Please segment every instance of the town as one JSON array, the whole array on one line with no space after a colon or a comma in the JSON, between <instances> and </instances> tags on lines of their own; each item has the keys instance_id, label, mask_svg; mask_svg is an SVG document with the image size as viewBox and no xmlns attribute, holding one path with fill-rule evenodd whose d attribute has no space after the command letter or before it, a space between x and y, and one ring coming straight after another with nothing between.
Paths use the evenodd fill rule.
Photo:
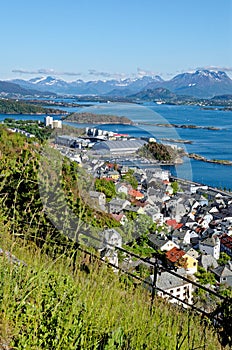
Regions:
<instances>
[{"instance_id":1,"label":"town","mask_svg":"<svg viewBox=\"0 0 232 350\"><path fill-rule=\"evenodd\" d=\"M89 189L89 199L92 207L101 212L109 214L119 225L114 228L107 228L98 234L101 242L97 249L100 253L102 258L108 261L116 267L122 267L124 271L135 272L144 277L153 284L152 264L155 254L159 254L160 273L157 278L156 287L164 291L157 293L174 303L178 303L185 307L196 302L197 298L197 288L192 284L191 280L208 287L214 291L222 292L232 290L232 194L228 192L190 181L173 177L169 171L163 169L163 165L170 164L170 161L159 160L140 150L147 145L156 143L155 137L137 138L94 127L85 129L85 135L74 136L69 134L63 134L62 122L47 115L44 119L44 129L54 129L54 133L49 141L50 145L85 171L94 181L94 188ZM171 160L178 166L182 148L171 144L166 144L169 149L174 150L178 156ZM117 248L123 248L146 259L145 263L142 258L136 261L126 254L121 254ZM10 128L10 132L17 132L31 138L35 136L20 128ZM167 267L176 271L178 276L172 274L161 267ZM203 307L210 310L210 302ZM43 127L39 122L39 129Z\"/></svg>"},{"instance_id":2,"label":"town","mask_svg":"<svg viewBox=\"0 0 232 350\"><path fill-rule=\"evenodd\" d=\"M147 159L139 154L139 150L147 144L157 142L153 137L147 140L131 138L127 135L109 132L95 128L86 128L86 136L83 138L66 135L57 135L51 144L65 156L79 164L95 180L95 188L89 191L89 195L92 205L99 210L110 215L119 223L119 227L107 229L101 232L102 244L98 249L102 257L115 266L131 272L138 271L152 283L153 277L150 263L154 260L154 254L158 252L161 257L159 261L160 271L155 285L167 294L158 291L158 295L168 298L170 302L189 305L197 303L197 290L191 282L191 280L206 286L214 291L223 292L232 288L232 194L201 184L173 177L168 170L161 169L164 162L153 159ZM125 254L120 254L116 247L127 249L132 252L140 253L146 261L133 259ZM179 276L174 275L162 268L162 265L175 270ZM203 307L210 311L210 302Z\"/></svg>"}]
</instances>

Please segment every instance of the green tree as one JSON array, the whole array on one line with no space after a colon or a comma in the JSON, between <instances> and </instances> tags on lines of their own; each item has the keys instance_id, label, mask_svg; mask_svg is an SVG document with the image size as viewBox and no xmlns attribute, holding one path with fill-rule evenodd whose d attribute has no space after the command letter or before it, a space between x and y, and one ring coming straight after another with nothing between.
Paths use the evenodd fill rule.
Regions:
<instances>
[{"instance_id":1,"label":"green tree","mask_svg":"<svg viewBox=\"0 0 232 350\"><path fill-rule=\"evenodd\" d=\"M138 182L134 175L134 171L133 169L129 169L127 173L126 174L122 176L123 181L128 183L135 189L137 189L138 185Z\"/></svg>"},{"instance_id":2,"label":"green tree","mask_svg":"<svg viewBox=\"0 0 232 350\"><path fill-rule=\"evenodd\" d=\"M218 264L221 265L226 265L230 260L230 256L224 252L222 252L221 251L220 256L218 260Z\"/></svg>"},{"instance_id":3,"label":"green tree","mask_svg":"<svg viewBox=\"0 0 232 350\"><path fill-rule=\"evenodd\" d=\"M213 273L209 272L206 271L203 267L199 266L198 267L198 272L195 273L195 275L198 279L199 283L203 285L209 284L211 285L215 285L216 283L215 275Z\"/></svg>"},{"instance_id":4,"label":"green tree","mask_svg":"<svg viewBox=\"0 0 232 350\"><path fill-rule=\"evenodd\" d=\"M176 194L178 192L179 188L178 182L176 181L175 181L171 183L171 186L173 190L173 194Z\"/></svg>"},{"instance_id":5,"label":"green tree","mask_svg":"<svg viewBox=\"0 0 232 350\"><path fill-rule=\"evenodd\" d=\"M115 183L114 185L113 181L108 181L105 179L96 179L95 183L95 187L96 191L103 192L105 194L108 201L111 199L116 196L116 192Z\"/></svg>"},{"instance_id":6,"label":"green tree","mask_svg":"<svg viewBox=\"0 0 232 350\"><path fill-rule=\"evenodd\" d=\"M136 228L137 232L141 235L144 234L148 234L150 230L153 226L153 223L152 218L145 214L140 214L142 215L138 215L138 216L135 223L136 224Z\"/></svg>"}]
</instances>

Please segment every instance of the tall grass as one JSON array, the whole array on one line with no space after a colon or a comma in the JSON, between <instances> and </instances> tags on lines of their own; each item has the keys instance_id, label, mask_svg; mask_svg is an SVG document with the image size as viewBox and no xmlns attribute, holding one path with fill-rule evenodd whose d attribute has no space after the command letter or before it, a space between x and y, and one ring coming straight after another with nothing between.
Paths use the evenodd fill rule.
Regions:
<instances>
[{"instance_id":1,"label":"tall grass","mask_svg":"<svg viewBox=\"0 0 232 350\"><path fill-rule=\"evenodd\" d=\"M201 322L200 317L186 311L184 312L159 299L155 300L152 315L149 309L149 296L141 287L126 286L124 282L120 282L120 278L107 267L96 263L90 264L88 273L81 269L82 255L78 256L74 270L72 264L72 257L60 256L54 261L32 244L21 241L14 241L7 233L2 233L0 241L0 247L10 251L20 259L26 262L27 266L12 265L4 256L0 257L0 307L0 328L1 334L0 339L6 341L14 349L42 349L51 350L104 349L108 350L119 349L155 349L159 350L196 349L202 349L217 350L221 348L216 335L210 327Z\"/></svg>"}]
</instances>

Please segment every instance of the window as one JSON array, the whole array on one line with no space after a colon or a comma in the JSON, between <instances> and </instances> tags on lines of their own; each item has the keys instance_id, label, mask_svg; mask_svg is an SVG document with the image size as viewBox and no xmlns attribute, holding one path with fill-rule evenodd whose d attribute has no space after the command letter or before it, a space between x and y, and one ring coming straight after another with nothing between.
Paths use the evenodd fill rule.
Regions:
<instances>
[{"instance_id":1,"label":"window","mask_svg":"<svg viewBox=\"0 0 232 350\"><path fill-rule=\"evenodd\" d=\"M173 290L168 291L172 294L173 294Z\"/></svg>"},{"instance_id":2,"label":"window","mask_svg":"<svg viewBox=\"0 0 232 350\"><path fill-rule=\"evenodd\" d=\"M177 292L181 291L180 290L180 288L177 288Z\"/></svg>"},{"instance_id":3,"label":"window","mask_svg":"<svg viewBox=\"0 0 232 350\"><path fill-rule=\"evenodd\" d=\"M195 263L194 261L193 266L196 266L196 262Z\"/></svg>"}]
</instances>

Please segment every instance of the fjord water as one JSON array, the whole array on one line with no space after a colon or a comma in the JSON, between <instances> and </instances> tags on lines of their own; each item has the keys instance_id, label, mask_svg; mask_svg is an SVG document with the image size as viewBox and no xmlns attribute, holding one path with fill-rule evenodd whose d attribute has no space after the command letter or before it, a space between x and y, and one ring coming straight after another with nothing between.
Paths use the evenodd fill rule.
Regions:
<instances>
[{"instance_id":1,"label":"fjord water","mask_svg":"<svg viewBox=\"0 0 232 350\"><path fill-rule=\"evenodd\" d=\"M150 135L158 140L165 138L189 140L192 144L184 144L176 143L177 146L182 147L189 153L194 153L199 154L209 159L219 159L232 160L232 112L212 109L208 110L203 109L199 106L189 106L183 105L179 106L169 105L158 105L154 103L148 103L141 105L133 104L115 103L99 104L90 107L74 108L68 111L86 111L99 114L112 114L127 117L137 124L136 126L129 125L113 124L97 126L99 128L138 137ZM175 175L184 178L216 187L232 189L232 166L208 163L187 158L185 158L182 165L170 167L171 172ZM164 127L158 126L154 124L196 125L203 127L216 127L220 130L195 129ZM17 119L26 119L43 120L44 116L24 115L17 116L11 115L0 115L0 120L10 117ZM72 126L83 127L88 125L72 123ZM57 115L54 119L61 119Z\"/></svg>"},{"instance_id":2,"label":"fjord water","mask_svg":"<svg viewBox=\"0 0 232 350\"><path fill-rule=\"evenodd\" d=\"M209 159L215 159L232 160L232 112L212 109L208 110L198 106L191 106L183 105L177 106L152 103L148 103L141 105L129 104L110 103L106 104L99 104L83 110L99 114L112 114L127 117L137 124L137 126L115 124L96 126L102 129L128 134L135 137L150 136L163 142L163 138L189 140L192 144L171 143L183 148L189 153L195 153L203 156ZM214 187L232 189L232 166L212 163L208 163L187 158L185 158L183 165L174 166L170 167L172 174L187 179L197 182L209 185ZM170 124L185 125L195 125L201 127L215 127L220 130L212 130L197 128L173 128ZM168 127L158 126L154 124L169 124Z\"/></svg>"}]
</instances>

